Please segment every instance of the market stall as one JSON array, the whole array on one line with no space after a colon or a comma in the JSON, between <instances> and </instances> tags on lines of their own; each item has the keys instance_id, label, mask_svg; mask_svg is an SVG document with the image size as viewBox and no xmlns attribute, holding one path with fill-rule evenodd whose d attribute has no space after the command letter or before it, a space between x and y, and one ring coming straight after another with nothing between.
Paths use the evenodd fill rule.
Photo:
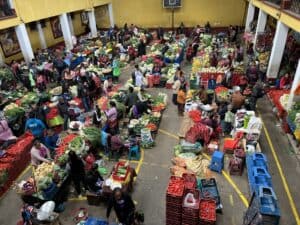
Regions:
<instances>
[{"instance_id":1,"label":"market stall","mask_svg":"<svg viewBox=\"0 0 300 225\"><path fill-rule=\"evenodd\" d=\"M202 85L207 88L208 86L209 80L214 80L218 85L222 82L225 76L225 74L229 69L230 59L234 59L234 53L235 55L237 50L231 47L227 41L223 43L215 44L219 42L216 36L212 35L200 35L200 42L197 54L197 56L193 58L192 68L192 72L190 76L190 85L193 89L197 89L199 86L197 85ZM233 62L232 65L234 69L231 80L231 86L239 85L240 77L245 74L243 62ZM215 45L222 45L222 50L217 51Z\"/></svg>"},{"instance_id":2,"label":"market stall","mask_svg":"<svg viewBox=\"0 0 300 225\"><path fill-rule=\"evenodd\" d=\"M8 148L1 154L0 159L0 196L4 194L8 190L15 180L19 175L28 165L30 161L30 150L32 146L34 138L30 133L25 133L16 140L16 142L8 146Z\"/></svg>"}]
</instances>

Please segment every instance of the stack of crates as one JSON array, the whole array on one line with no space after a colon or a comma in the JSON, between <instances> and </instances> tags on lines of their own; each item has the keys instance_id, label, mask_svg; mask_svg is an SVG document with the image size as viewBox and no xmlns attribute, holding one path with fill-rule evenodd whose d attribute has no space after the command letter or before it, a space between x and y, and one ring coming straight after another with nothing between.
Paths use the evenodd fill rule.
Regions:
<instances>
[{"instance_id":1,"label":"stack of crates","mask_svg":"<svg viewBox=\"0 0 300 225\"><path fill-rule=\"evenodd\" d=\"M259 189L258 194L255 191L253 194L247 210L244 217L243 224L244 225L259 225L263 224L270 225L277 225L279 224L280 216L280 208L279 210L277 199L272 188L264 187L261 186Z\"/></svg>"},{"instance_id":2,"label":"stack of crates","mask_svg":"<svg viewBox=\"0 0 300 225\"><path fill-rule=\"evenodd\" d=\"M222 207L221 200L217 185L215 178L211 178L209 179L201 179L201 192L200 194L202 199L212 199L214 200L216 205L217 211L221 212L222 211Z\"/></svg>"},{"instance_id":3,"label":"stack of crates","mask_svg":"<svg viewBox=\"0 0 300 225\"><path fill-rule=\"evenodd\" d=\"M216 223L216 203L214 200L210 199L201 199L200 202L199 218L200 220L199 225L215 225Z\"/></svg>"},{"instance_id":4,"label":"stack of crates","mask_svg":"<svg viewBox=\"0 0 300 225\"><path fill-rule=\"evenodd\" d=\"M246 160L250 190L252 194L252 198L250 202L249 207L244 217L244 221L243 225L259 225L263 224L274 225L278 225L280 218L280 211L277 199L272 186L272 180L270 175L268 171L267 160L266 156L261 153L255 153L251 155L249 153L246 157Z\"/></svg>"},{"instance_id":5,"label":"stack of crates","mask_svg":"<svg viewBox=\"0 0 300 225\"><path fill-rule=\"evenodd\" d=\"M185 187L184 184L184 179L180 177L171 176L167 190L166 199L166 225L181 225L182 219L182 205Z\"/></svg>"},{"instance_id":6,"label":"stack of crates","mask_svg":"<svg viewBox=\"0 0 300 225\"><path fill-rule=\"evenodd\" d=\"M237 175L241 176L243 172L243 163L242 159L235 157L234 157L230 159L229 165L229 169L230 175Z\"/></svg>"},{"instance_id":7,"label":"stack of crates","mask_svg":"<svg viewBox=\"0 0 300 225\"><path fill-rule=\"evenodd\" d=\"M260 153L255 153L251 155L247 155L246 159L248 174L248 179L251 193L255 191L258 195L258 190L260 186L266 186L272 188L272 182L271 177L268 171L267 162L267 160L264 154Z\"/></svg>"},{"instance_id":8,"label":"stack of crates","mask_svg":"<svg viewBox=\"0 0 300 225\"><path fill-rule=\"evenodd\" d=\"M193 190L187 190L185 193L185 197L184 196L182 215L182 225L198 225L199 223L199 211L200 195L200 191L195 189ZM192 194L194 199L195 199L195 202L187 202L191 205L186 204L185 199L189 194Z\"/></svg>"}]
</instances>

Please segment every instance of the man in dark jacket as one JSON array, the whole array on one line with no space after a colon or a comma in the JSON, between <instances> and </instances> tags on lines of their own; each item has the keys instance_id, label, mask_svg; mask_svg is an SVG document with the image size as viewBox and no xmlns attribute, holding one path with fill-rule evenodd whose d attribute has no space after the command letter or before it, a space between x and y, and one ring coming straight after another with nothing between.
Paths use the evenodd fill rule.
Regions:
<instances>
[{"instance_id":1,"label":"man in dark jacket","mask_svg":"<svg viewBox=\"0 0 300 225\"><path fill-rule=\"evenodd\" d=\"M143 40L141 39L139 44L138 45L138 56L141 56L146 55L146 46Z\"/></svg>"},{"instance_id":2,"label":"man in dark jacket","mask_svg":"<svg viewBox=\"0 0 300 225\"><path fill-rule=\"evenodd\" d=\"M127 96L126 102L125 106L126 104L127 110L126 109L127 113L130 111L131 107L137 103L138 99L138 95L134 92L134 88L133 87L129 87L129 92Z\"/></svg>"},{"instance_id":3,"label":"man in dark jacket","mask_svg":"<svg viewBox=\"0 0 300 225\"><path fill-rule=\"evenodd\" d=\"M128 195L122 192L120 188L116 188L114 191L112 199L109 201L106 215L108 220L111 212L111 209L114 208L115 212L120 223L124 225L132 225L134 220L134 216L135 206L131 197Z\"/></svg>"}]
</instances>

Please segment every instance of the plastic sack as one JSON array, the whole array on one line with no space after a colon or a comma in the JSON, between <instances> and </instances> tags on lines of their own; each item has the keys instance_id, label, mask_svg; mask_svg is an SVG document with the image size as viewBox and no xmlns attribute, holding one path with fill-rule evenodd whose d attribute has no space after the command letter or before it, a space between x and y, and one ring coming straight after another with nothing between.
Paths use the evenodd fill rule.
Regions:
<instances>
[{"instance_id":1,"label":"plastic sack","mask_svg":"<svg viewBox=\"0 0 300 225\"><path fill-rule=\"evenodd\" d=\"M41 221L44 221L49 219L53 213L53 212L55 208L55 202L53 201L48 201L42 205L37 214L37 219Z\"/></svg>"},{"instance_id":2,"label":"plastic sack","mask_svg":"<svg viewBox=\"0 0 300 225\"><path fill-rule=\"evenodd\" d=\"M184 207L187 207L192 208L196 207L197 203L197 202L193 194L192 193L188 193L185 198L184 201Z\"/></svg>"}]
</instances>

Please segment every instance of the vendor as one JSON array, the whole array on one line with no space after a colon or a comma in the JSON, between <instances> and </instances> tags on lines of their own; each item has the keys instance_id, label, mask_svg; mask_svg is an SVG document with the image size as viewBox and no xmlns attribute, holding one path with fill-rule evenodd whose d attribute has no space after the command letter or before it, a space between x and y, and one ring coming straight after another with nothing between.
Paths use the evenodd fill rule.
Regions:
<instances>
[{"instance_id":1,"label":"vendor","mask_svg":"<svg viewBox=\"0 0 300 225\"><path fill-rule=\"evenodd\" d=\"M118 135L114 135L112 136L108 136L108 147L111 154L108 154L112 156L115 155L116 162L122 153L125 147L123 142L120 136Z\"/></svg>"},{"instance_id":2,"label":"vendor","mask_svg":"<svg viewBox=\"0 0 300 225\"><path fill-rule=\"evenodd\" d=\"M105 95L109 95L107 94L112 91L113 84L112 79L113 78L109 77L104 81L103 87L103 91Z\"/></svg>"},{"instance_id":3,"label":"vendor","mask_svg":"<svg viewBox=\"0 0 300 225\"><path fill-rule=\"evenodd\" d=\"M232 108L234 112L235 112L243 106L245 102L245 95L244 97L241 93L241 89L239 87L235 87L237 88L235 89L233 95L232 93L231 102Z\"/></svg>"},{"instance_id":4,"label":"vendor","mask_svg":"<svg viewBox=\"0 0 300 225\"><path fill-rule=\"evenodd\" d=\"M214 51L211 55L210 59L210 63L211 67L217 67L218 63L217 53L215 52Z\"/></svg>"},{"instance_id":5,"label":"vendor","mask_svg":"<svg viewBox=\"0 0 300 225\"><path fill-rule=\"evenodd\" d=\"M205 88L202 84L199 88L199 97L200 101L204 104L208 104L207 103L208 98L207 93Z\"/></svg>"},{"instance_id":6,"label":"vendor","mask_svg":"<svg viewBox=\"0 0 300 225\"><path fill-rule=\"evenodd\" d=\"M210 79L208 81L208 89L210 90L214 90L216 87L216 80L214 76L215 75L211 75Z\"/></svg>"},{"instance_id":7,"label":"vendor","mask_svg":"<svg viewBox=\"0 0 300 225\"><path fill-rule=\"evenodd\" d=\"M146 55L146 47L145 43L141 38L140 41L138 45L138 55L139 57L145 55Z\"/></svg>"},{"instance_id":8,"label":"vendor","mask_svg":"<svg viewBox=\"0 0 300 225\"><path fill-rule=\"evenodd\" d=\"M54 151L57 146L57 142L59 138L59 136L51 129L50 128L47 132L47 134L44 139L44 143L46 147L52 151Z\"/></svg>"},{"instance_id":9,"label":"vendor","mask_svg":"<svg viewBox=\"0 0 300 225\"><path fill-rule=\"evenodd\" d=\"M31 162L34 167L35 167L42 163L43 162L50 163L52 162L48 159L51 159L49 150L48 149L45 145L41 144L39 140L35 140L32 148L30 152L31 156Z\"/></svg>"},{"instance_id":10,"label":"vendor","mask_svg":"<svg viewBox=\"0 0 300 225\"><path fill-rule=\"evenodd\" d=\"M101 113L101 110L98 105L99 104L95 104L93 112L93 124L97 127L101 127L101 122L102 120L101 115L102 117Z\"/></svg>"},{"instance_id":11,"label":"vendor","mask_svg":"<svg viewBox=\"0 0 300 225\"><path fill-rule=\"evenodd\" d=\"M152 70L152 74L155 75L159 75L160 77L161 73L161 65L160 67L159 63L156 63L153 68Z\"/></svg>"},{"instance_id":12,"label":"vendor","mask_svg":"<svg viewBox=\"0 0 300 225\"><path fill-rule=\"evenodd\" d=\"M68 128L69 112L68 114L68 103L63 99L65 98L60 97L59 100L58 106L57 106L61 117L64 119L64 124L63 126L64 130L67 130Z\"/></svg>"},{"instance_id":13,"label":"vendor","mask_svg":"<svg viewBox=\"0 0 300 225\"><path fill-rule=\"evenodd\" d=\"M242 92L245 90L248 85L248 79L246 75L244 74L240 76L239 79L239 85L241 89Z\"/></svg>"},{"instance_id":14,"label":"vendor","mask_svg":"<svg viewBox=\"0 0 300 225\"><path fill-rule=\"evenodd\" d=\"M291 87L292 81L291 77L289 73L286 73L282 78L281 76L279 87L281 89L290 89Z\"/></svg>"},{"instance_id":15,"label":"vendor","mask_svg":"<svg viewBox=\"0 0 300 225\"><path fill-rule=\"evenodd\" d=\"M103 178L98 171L98 165L96 164L94 164L89 172L87 173L86 178L86 184L88 188L89 191L94 193L97 194L101 194L102 192L102 187L104 179Z\"/></svg>"},{"instance_id":16,"label":"vendor","mask_svg":"<svg viewBox=\"0 0 300 225\"><path fill-rule=\"evenodd\" d=\"M138 118L144 114L145 113L149 113L150 110L151 112L151 104L150 100L146 100L148 101L140 102L140 101L135 104L133 108L133 116L134 118Z\"/></svg>"},{"instance_id":17,"label":"vendor","mask_svg":"<svg viewBox=\"0 0 300 225\"><path fill-rule=\"evenodd\" d=\"M118 132L118 120L117 118L118 114L116 106L116 103L113 101L111 101L109 102L110 108L111 109L105 110L105 114L107 118L107 127L109 131L110 134L113 134Z\"/></svg>"},{"instance_id":18,"label":"vendor","mask_svg":"<svg viewBox=\"0 0 300 225\"><path fill-rule=\"evenodd\" d=\"M192 44L190 44L187 49L186 54L186 59L188 62L192 62L191 61L193 57L193 51Z\"/></svg>"},{"instance_id":19,"label":"vendor","mask_svg":"<svg viewBox=\"0 0 300 225\"><path fill-rule=\"evenodd\" d=\"M36 138L42 138L45 130L46 128L45 124L40 120L34 117L34 113L32 111L29 115L29 117L26 122L25 126L25 130L29 130Z\"/></svg>"},{"instance_id":20,"label":"vendor","mask_svg":"<svg viewBox=\"0 0 300 225\"><path fill-rule=\"evenodd\" d=\"M254 61L250 63L249 68L248 68L246 73L249 81L249 83L254 85L257 82L258 78L258 68L255 61Z\"/></svg>"},{"instance_id":21,"label":"vendor","mask_svg":"<svg viewBox=\"0 0 300 225\"><path fill-rule=\"evenodd\" d=\"M72 121L81 121L82 117L81 114L82 110L79 107L76 101L72 100L69 103L70 107L68 109L68 114L71 122ZM82 122L84 122L83 120ZM84 118L83 119L84 121Z\"/></svg>"},{"instance_id":22,"label":"vendor","mask_svg":"<svg viewBox=\"0 0 300 225\"><path fill-rule=\"evenodd\" d=\"M7 121L5 119L1 119L3 120L0 120L0 142L9 142L17 139L17 137L13 135L12 131L11 130L8 125Z\"/></svg>"}]
</instances>

